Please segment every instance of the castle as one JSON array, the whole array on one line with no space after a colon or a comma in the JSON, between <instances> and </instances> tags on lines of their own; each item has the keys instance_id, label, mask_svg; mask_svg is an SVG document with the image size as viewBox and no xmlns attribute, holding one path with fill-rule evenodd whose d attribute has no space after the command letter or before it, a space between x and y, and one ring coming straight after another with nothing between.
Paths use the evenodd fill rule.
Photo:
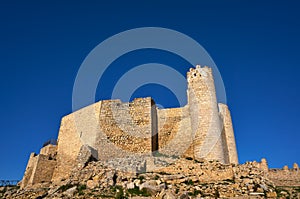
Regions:
<instances>
[{"instance_id":1,"label":"castle","mask_svg":"<svg viewBox=\"0 0 300 199\"><path fill-rule=\"evenodd\" d=\"M39 155L32 153L29 159L24 176L21 183L21 188L43 182L53 182L68 178L73 168L84 167L80 159L84 158L86 154L90 154L89 158L92 158L99 161L107 161L130 156L148 156L158 151L161 155L172 156L188 157L196 159L217 160L225 164L233 163L238 165L238 158L230 113L226 104L217 103L213 74L211 68L197 65L196 68L191 68L187 73L187 82L188 86L187 93L188 103L184 107L163 109L157 108L154 101L150 97L146 98L139 98L135 99L131 102L124 103L119 100L106 100L100 101L63 117L61 123L57 143L57 145L50 144L42 148Z\"/></svg>"}]
</instances>

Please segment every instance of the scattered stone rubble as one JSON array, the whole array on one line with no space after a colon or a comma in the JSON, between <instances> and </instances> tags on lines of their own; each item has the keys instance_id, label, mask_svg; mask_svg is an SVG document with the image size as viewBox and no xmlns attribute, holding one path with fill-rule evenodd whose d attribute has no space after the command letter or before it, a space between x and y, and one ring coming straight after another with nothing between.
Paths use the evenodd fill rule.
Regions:
<instances>
[{"instance_id":1,"label":"scattered stone rubble","mask_svg":"<svg viewBox=\"0 0 300 199\"><path fill-rule=\"evenodd\" d=\"M171 161L166 157L153 157L152 162L160 162L164 164L169 161L169 165L159 166L151 172L144 173L123 171L114 169L111 162L92 161L90 158L83 168L74 168L71 176L67 179L55 183L44 183L36 184L25 189L19 189L16 187L1 187L0 192L0 198L102 198L147 198L168 199L209 198L300 198L300 187L276 187L274 183L266 177L266 173L257 162L249 162L239 165L229 164L225 165L215 161L194 160L182 158Z\"/></svg>"}]
</instances>

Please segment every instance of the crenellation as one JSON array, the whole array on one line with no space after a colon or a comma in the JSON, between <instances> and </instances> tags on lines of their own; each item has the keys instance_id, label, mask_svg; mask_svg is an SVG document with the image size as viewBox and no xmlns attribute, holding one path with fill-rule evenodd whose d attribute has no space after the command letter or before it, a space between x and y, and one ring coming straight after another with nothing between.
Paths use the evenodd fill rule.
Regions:
<instances>
[{"instance_id":1,"label":"crenellation","mask_svg":"<svg viewBox=\"0 0 300 199\"><path fill-rule=\"evenodd\" d=\"M299 167L297 163L294 163L293 165L293 169L297 171L299 170Z\"/></svg>"},{"instance_id":2,"label":"crenellation","mask_svg":"<svg viewBox=\"0 0 300 199\"><path fill-rule=\"evenodd\" d=\"M266 175L267 177L268 178L274 182L277 186L300 186L300 172L296 171L298 170L290 169L285 165L283 169L269 169L269 170Z\"/></svg>"},{"instance_id":3,"label":"crenellation","mask_svg":"<svg viewBox=\"0 0 300 199\"><path fill-rule=\"evenodd\" d=\"M261 162L257 163L257 167L264 171L264 173L268 179L272 180L276 185L277 186L300 186L300 172L296 169L295 168L291 169L286 165L283 166L282 169L270 169L268 165L267 161L264 157L263 159L262 157Z\"/></svg>"}]
</instances>

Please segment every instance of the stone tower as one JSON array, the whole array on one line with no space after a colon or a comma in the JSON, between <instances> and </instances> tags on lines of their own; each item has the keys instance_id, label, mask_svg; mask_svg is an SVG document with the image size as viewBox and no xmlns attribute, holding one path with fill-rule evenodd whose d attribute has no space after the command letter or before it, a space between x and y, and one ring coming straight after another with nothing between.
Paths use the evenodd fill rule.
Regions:
<instances>
[{"instance_id":1,"label":"stone tower","mask_svg":"<svg viewBox=\"0 0 300 199\"><path fill-rule=\"evenodd\" d=\"M208 160L217 160L224 163L228 162L226 156L225 158L224 145L222 139L222 123L219 116L218 106L216 97L216 93L214 84L214 80L211 68L205 67L201 68L198 64L195 68L191 68L187 74L188 88L187 92L189 109L191 122L192 135L194 136L193 149L195 158L204 158Z\"/></svg>"},{"instance_id":2,"label":"stone tower","mask_svg":"<svg viewBox=\"0 0 300 199\"><path fill-rule=\"evenodd\" d=\"M226 160L227 158L227 163L239 164L238 163L238 156L237 152L235 139L231 116L228 106L224 104L220 103L218 105L219 108L220 118L222 122L222 137L223 147L225 154Z\"/></svg>"}]
</instances>

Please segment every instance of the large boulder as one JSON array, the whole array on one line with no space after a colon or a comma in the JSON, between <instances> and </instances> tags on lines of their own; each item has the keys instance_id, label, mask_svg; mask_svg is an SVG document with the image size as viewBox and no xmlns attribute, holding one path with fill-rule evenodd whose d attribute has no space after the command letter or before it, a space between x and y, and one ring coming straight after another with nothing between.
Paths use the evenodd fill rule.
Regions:
<instances>
[{"instance_id":1,"label":"large boulder","mask_svg":"<svg viewBox=\"0 0 300 199\"><path fill-rule=\"evenodd\" d=\"M77 157L78 169L81 169L86 166L89 162L98 160L98 154L97 150L86 144L82 146Z\"/></svg>"},{"instance_id":2,"label":"large boulder","mask_svg":"<svg viewBox=\"0 0 300 199\"><path fill-rule=\"evenodd\" d=\"M165 188L165 184L162 184L158 185L156 181L157 180L151 180L147 181L140 185L139 188L140 190L144 189L149 193L152 195L157 195L155 194L161 191L161 190Z\"/></svg>"}]
</instances>

